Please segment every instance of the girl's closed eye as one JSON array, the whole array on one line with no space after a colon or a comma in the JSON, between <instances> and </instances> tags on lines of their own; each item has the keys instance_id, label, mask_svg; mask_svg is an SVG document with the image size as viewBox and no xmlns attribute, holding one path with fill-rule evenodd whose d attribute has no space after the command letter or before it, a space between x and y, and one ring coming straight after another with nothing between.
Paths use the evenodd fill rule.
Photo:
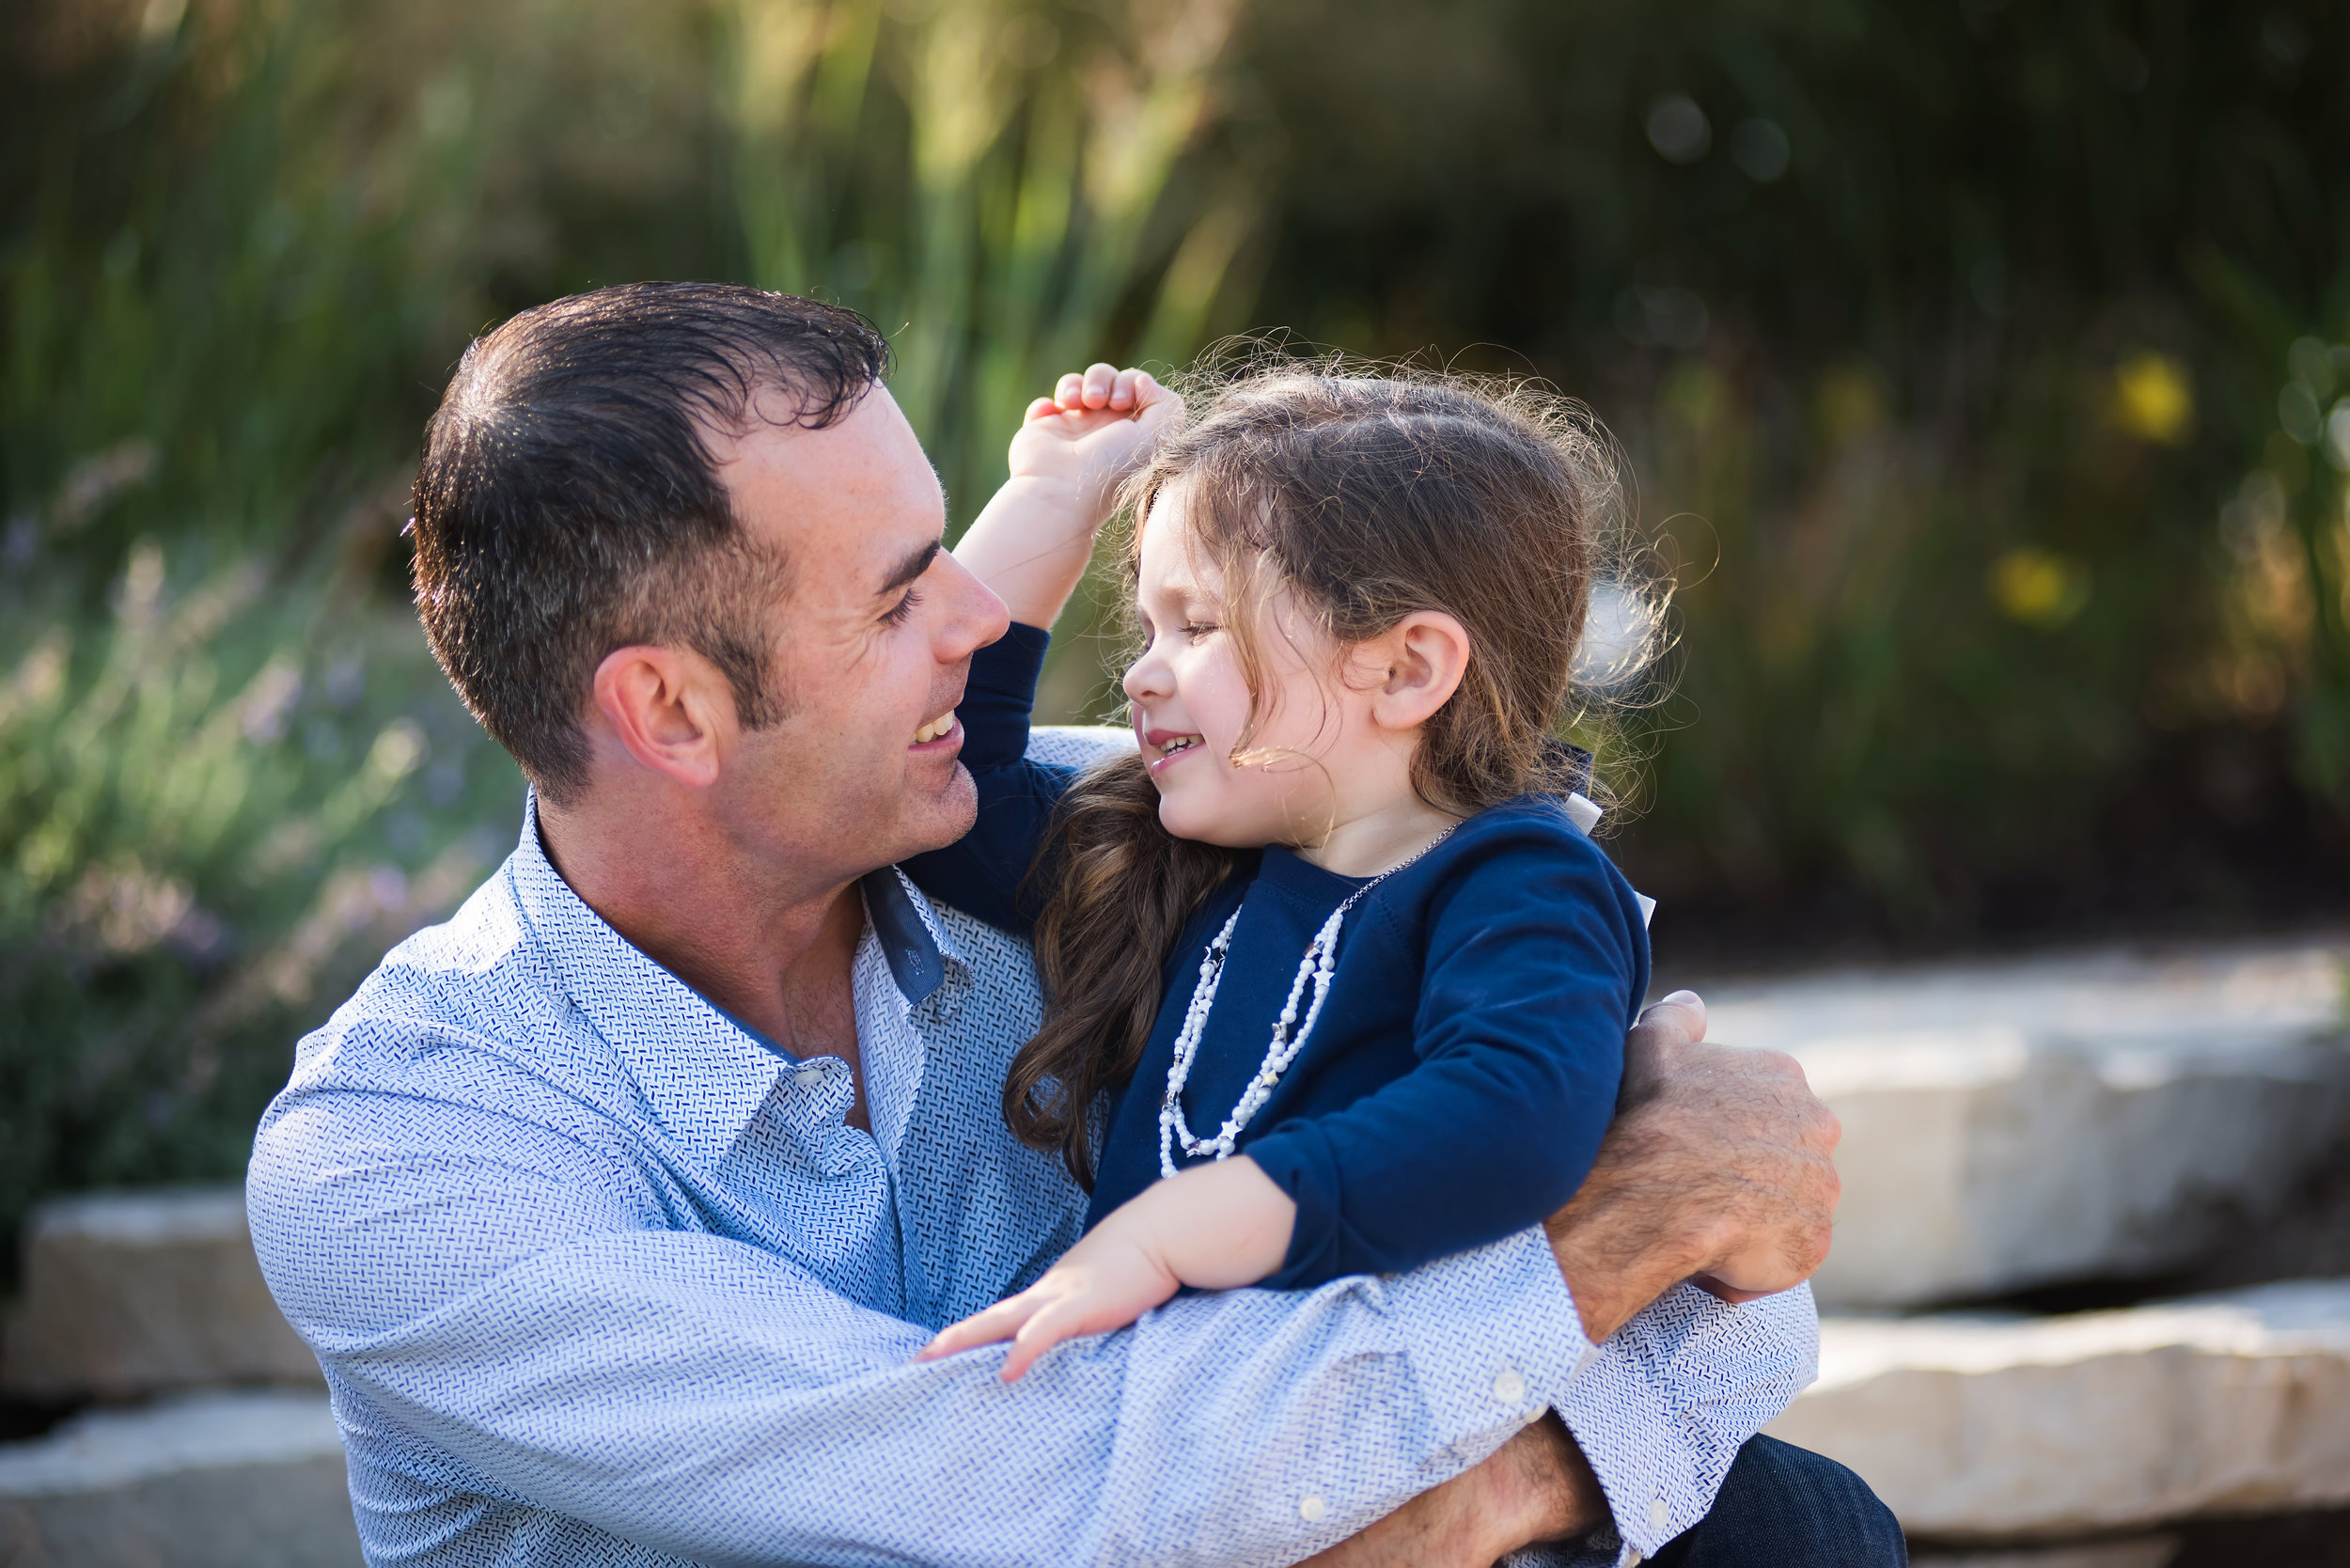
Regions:
<instances>
[{"instance_id":1,"label":"girl's closed eye","mask_svg":"<svg viewBox=\"0 0 2350 1568\"><path fill-rule=\"evenodd\" d=\"M1211 622L1190 622L1179 627L1180 632L1189 639L1196 642L1200 638L1221 629L1220 625Z\"/></svg>"}]
</instances>

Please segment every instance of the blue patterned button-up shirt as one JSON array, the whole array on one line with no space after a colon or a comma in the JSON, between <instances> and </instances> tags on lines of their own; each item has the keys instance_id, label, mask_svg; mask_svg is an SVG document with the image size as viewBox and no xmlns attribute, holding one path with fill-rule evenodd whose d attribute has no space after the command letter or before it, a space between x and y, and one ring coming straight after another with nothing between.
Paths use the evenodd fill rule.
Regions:
<instances>
[{"instance_id":1,"label":"blue patterned button-up shirt","mask_svg":"<svg viewBox=\"0 0 2350 1568\"><path fill-rule=\"evenodd\" d=\"M891 869L869 876L853 983L871 1134L847 1124L855 1086L840 1059L796 1060L755 1038L619 936L553 870L528 814L517 851L449 921L406 940L300 1050L291 1081L262 1120L247 1186L254 1238L277 1302L319 1354L344 1438L361 1541L372 1564L1287 1564L1324 1547L1481 1458L1547 1408L1559 1411L1601 1477L1616 1521L1576 1557L1634 1561L1703 1514L1736 1449L1813 1375L1817 1329L1804 1292L1733 1309L1684 1286L1593 1350L1539 1231L1398 1276L1345 1278L1308 1294L1246 1291L1180 1297L1126 1330L1061 1346L1014 1386L995 1378L1001 1347L914 1366L931 1331L1029 1282L1075 1237L1085 1200L1055 1159L1018 1145L997 1111L1004 1067L1039 1021L1038 980L1022 943L920 896Z\"/></svg>"}]
</instances>

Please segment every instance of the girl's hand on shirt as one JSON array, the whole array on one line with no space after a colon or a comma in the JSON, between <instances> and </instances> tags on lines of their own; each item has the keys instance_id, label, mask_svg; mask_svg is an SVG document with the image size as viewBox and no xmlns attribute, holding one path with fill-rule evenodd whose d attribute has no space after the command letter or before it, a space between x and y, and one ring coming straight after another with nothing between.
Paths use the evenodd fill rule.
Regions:
<instances>
[{"instance_id":1,"label":"girl's hand on shirt","mask_svg":"<svg viewBox=\"0 0 2350 1568\"><path fill-rule=\"evenodd\" d=\"M1019 1378L1043 1351L1067 1339L1126 1327L1184 1286L1223 1290L1253 1284L1278 1270L1286 1255L1296 1212L1294 1202L1245 1154L1160 1181L1104 1218L1028 1289L946 1329L915 1357L919 1362L1009 1340L1013 1343L999 1374L1006 1383Z\"/></svg>"},{"instance_id":2,"label":"girl's hand on shirt","mask_svg":"<svg viewBox=\"0 0 2350 1568\"><path fill-rule=\"evenodd\" d=\"M944 1330L916 1359L928 1360L1006 1340L1013 1341L999 1374L1005 1382L1016 1380L1043 1351L1070 1338L1105 1332L1133 1324L1148 1309L1169 1299L1181 1285L1132 1227L1118 1227L1116 1215L1082 1239L1032 1287Z\"/></svg>"}]
</instances>

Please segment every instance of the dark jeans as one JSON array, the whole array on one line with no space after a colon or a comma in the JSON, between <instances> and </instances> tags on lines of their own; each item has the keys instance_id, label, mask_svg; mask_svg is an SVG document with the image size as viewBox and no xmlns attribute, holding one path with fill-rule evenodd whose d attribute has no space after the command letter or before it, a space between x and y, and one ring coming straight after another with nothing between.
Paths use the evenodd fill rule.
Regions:
<instances>
[{"instance_id":1,"label":"dark jeans","mask_svg":"<svg viewBox=\"0 0 2350 1568\"><path fill-rule=\"evenodd\" d=\"M1743 1445L1706 1519L1667 1544L1650 1561L1656 1568L1901 1568L1908 1562L1904 1539L1891 1513L1855 1473L1822 1455L1759 1435Z\"/></svg>"}]
</instances>

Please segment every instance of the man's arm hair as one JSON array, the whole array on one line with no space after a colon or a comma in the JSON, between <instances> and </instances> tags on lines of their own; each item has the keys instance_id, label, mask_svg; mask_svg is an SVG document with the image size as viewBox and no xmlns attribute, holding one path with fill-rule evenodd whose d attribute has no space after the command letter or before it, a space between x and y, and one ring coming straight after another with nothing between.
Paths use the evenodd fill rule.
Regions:
<instances>
[{"instance_id":1,"label":"man's arm hair","mask_svg":"<svg viewBox=\"0 0 2350 1568\"><path fill-rule=\"evenodd\" d=\"M1627 1042L1624 1084L1618 1113L1589 1179L1545 1228L1592 1343L1600 1343L1675 1283L1687 1279L1733 1303L1788 1290L1809 1278L1826 1258L1840 1184L1831 1159L1841 1130L1833 1113L1810 1092L1799 1064L1782 1053L1707 1043L1703 1002L1684 991L1647 1010Z\"/></svg>"}]
</instances>

